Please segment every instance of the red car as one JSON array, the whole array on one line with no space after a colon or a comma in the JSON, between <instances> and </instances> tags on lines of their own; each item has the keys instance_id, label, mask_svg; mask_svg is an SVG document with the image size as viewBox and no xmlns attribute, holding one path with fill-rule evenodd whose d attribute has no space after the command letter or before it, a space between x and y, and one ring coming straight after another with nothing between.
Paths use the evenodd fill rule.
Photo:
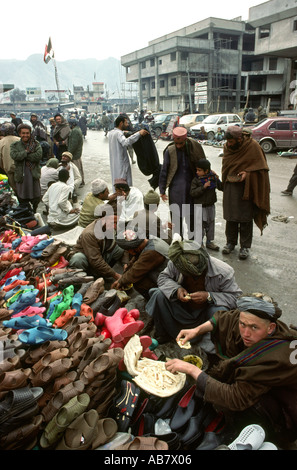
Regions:
<instances>
[{"instance_id":1,"label":"red car","mask_svg":"<svg viewBox=\"0 0 297 470\"><path fill-rule=\"evenodd\" d=\"M268 153L278 149L288 149L297 147L297 118L281 117L271 117L273 118L268 118L260 122L256 125L252 127L252 137L259 142L264 152Z\"/></svg>"}]
</instances>

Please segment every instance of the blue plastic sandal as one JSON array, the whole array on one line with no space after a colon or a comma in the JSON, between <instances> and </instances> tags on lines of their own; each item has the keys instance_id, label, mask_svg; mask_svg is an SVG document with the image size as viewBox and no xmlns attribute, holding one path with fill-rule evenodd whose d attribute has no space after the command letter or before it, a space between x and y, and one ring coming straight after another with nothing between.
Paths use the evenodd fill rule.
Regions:
<instances>
[{"instance_id":1,"label":"blue plastic sandal","mask_svg":"<svg viewBox=\"0 0 297 470\"><path fill-rule=\"evenodd\" d=\"M43 318L38 315L30 316L25 315L18 317L12 318L9 320L3 321L3 325L6 327L11 328L16 330L21 329L29 329L42 326L47 327L52 326L52 324L48 322Z\"/></svg>"},{"instance_id":2,"label":"blue plastic sandal","mask_svg":"<svg viewBox=\"0 0 297 470\"><path fill-rule=\"evenodd\" d=\"M13 276L7 279L4 285L4 287L9 285L13 283L14 281L19 280L26 280L26 275L24 271L22 271L17 275Z\"/></svg>"},{"instance_id":3,"label":"blue plastic sandal","mask_svg":"<svg viewBox=\"0 0 297 470\"><path fill-rule=\"evenodd\" d=\"M10 305L10 309L14 311L14 313L18 313L19 312L25 308L30 305L32 305L35 303L37 294L39 293L38 289L34 289L33 291L25 292L20 295L17 300Z\"/></svg>"},{"instance_id":4,"label":"blue plastic sandal","mask_svg":"<svg viewBox=\"0 0 297 470\"><path fill-rule=\"evenodd\" d=\"M77 311L75 312L77 312L75 316L79 316L82 303L83 303L83 297L81 293L78 292L74 294L72 301L71 307Z\"/></svg>"},{"instance_id":5,"label":"blue plastic sandal","mask_svg":"<svg viewBox=\"0 0 297 470\"><path fill-rule=\"evenodd\" d=\"M19 285L17 286L6 293L5 297L4 298L6 302L19 292L21 291L28 290L34 290L34 286L32 285Z\"/></svg>"},{"instance_id":6,"label":"blue plastic sandal","mask_svg":"<svg viewBox=\"0 0 297 470\"><path fill-rule=\"evenodd\" d=\"M43 240L36 244L32 249L31 255L32 257L32 252L38 251L42 251L49 245L54 242L54 238L48 238L50 239Z\"/></svg>"},{"instance_id":7,"label":"blue plastic sandal","mask_svg":"<svg viewBox=\"0 0 297 470\"><path fill-rule=\"evenodd\" d=\"M42 327L37 327L26 330L21 333L18 337L21 342L28 344L39 344L43 343L47 341L54 341L52 340L64 341L69 336L66 330L48 327Z\"/></svg>"}]
</instances>

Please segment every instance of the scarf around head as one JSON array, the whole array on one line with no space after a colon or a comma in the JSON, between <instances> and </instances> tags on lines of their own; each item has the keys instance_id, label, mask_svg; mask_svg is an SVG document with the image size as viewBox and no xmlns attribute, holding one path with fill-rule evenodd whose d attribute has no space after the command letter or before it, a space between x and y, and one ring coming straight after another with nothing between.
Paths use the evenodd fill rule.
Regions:
<instances>
[{"instance_id":1,"label":"scarf around head","mask_svg":"<svg viewBox=\"0 0 297 470\"><path fill-rule=\"evenodd\" d=\"M206 249L196 242L192 240L185 240L181 241L174 241L169 248L168 256L178 270L184 275L191 275L196 277L201 275L204 272L208 265L208 259L209 257Z\"/></svg>"},{"instance_id":2,"label":"scarf around head","mask_svg":"<svg viewBox=\"0 0 297 470\"><path fill-rule=\"evenodd\" d=\"M51 158L47 161L46 166L48 167L57 169L59 164L59 160L56 158Z\"/></svg>"}]
</instances>

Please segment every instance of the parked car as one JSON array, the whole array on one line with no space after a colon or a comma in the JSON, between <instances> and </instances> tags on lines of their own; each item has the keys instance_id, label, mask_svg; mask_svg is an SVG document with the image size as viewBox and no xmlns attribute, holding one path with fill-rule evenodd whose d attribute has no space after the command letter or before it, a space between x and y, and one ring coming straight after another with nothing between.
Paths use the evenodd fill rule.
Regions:
<instances>
[{"instance_id":1,"label":"parked car","mask_svg":"<svg viewBox=\"0 0 297 470\"><path fill-rule=\"evenodd\" d=\"M228 126L232 125L236 125L242 127L243 123L240 117L236 114L214 114L210 115L200 123L190 128L191 134L193 137L197 137L200 133L201 126L204 126L204 128L207 133L208 140L213 140L216 133L219 127L224 131L226 131Z\"/></svg>"},{"instance_id":2,"label":"parked car","mask_svg":"<svg viewBox=\"0 0 297 470\"><path fill-rule=\"evenodd\" d=\"M179 126L184 127L187 129L189 129L193 126L199 123L200 123L210 115L208 114L189 114L181 117L179 122Z\"/></svg>"},{"instance_id":3,"label":"parked car","mask_svg":"<svg viewBox=\"0 0 297 470\"><path fill-rule=\"evenodd\" d=\"M274 117L272 118L268 118L253 126L252 131L252 137L259 142L264 152L267 153L277 149L287 149L297 147L297 118L279 117Z\"/></svg>"},{"instance_id":4,"label":"parked car","mask_svg":"<svg viewBox=\"0 0 297 470\"><path fill-rule=\"evenodd\" d=\"M159 114L155 116L154 120L151 124L151 128L159 138L162 132L165 132L169 123L173 117L178 117L178 113L170 113L168 114Z\"/></svg>"},{"instance_id":5,"label":"parked car","mask_svg":"<svg viewBox=\"0 0 297 470\"><path fill-rule=\"evenodd\" d=\"M6 117L8 118L0 118L0 125L6 122L11 122L11 117ZM33 127L30 121L26 119L22 119L22 121L23 123L29 125L33 130Z\"/></svg>"},{"instance_id":6,"label":"parked car","mask_svg":"<svg viewBox=\"0 0 297 470\"><path fill-rule=\"evenodd\" d=\"M277 116L280 117L297 117L297 111L296 109L294 110L284 110L278 111Z\"/></svg>"}]
</instances>

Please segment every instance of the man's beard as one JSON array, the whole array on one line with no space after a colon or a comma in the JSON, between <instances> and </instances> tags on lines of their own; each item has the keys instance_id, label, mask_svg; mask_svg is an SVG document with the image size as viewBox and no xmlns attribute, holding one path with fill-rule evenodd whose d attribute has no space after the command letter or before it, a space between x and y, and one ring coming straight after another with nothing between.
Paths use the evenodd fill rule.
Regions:
<instances>
[{"instance_id":1,"label":"man's beard","mask_svg":"<svg viewBox=\"0 0 297 470\"><path fill-rule=\"evenodd\" d=\"M228 148L234 151L239 149L241 145L241 142L237 141L236 144L232 145L234 146L229 146Z\"/></svg>"}]
</instances>

